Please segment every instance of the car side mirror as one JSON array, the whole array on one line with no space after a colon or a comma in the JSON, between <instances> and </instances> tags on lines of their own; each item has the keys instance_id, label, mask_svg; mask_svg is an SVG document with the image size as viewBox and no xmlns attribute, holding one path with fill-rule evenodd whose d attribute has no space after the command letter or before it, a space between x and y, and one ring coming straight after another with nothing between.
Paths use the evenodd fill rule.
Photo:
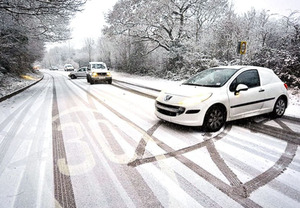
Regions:
<instances>
[{"instance_id":1,"label":"car side mirror","mask_svg":"<svg viewBox=\"0 0 300 208\"><path fill-rule=\"evenodd\" d=\"M240 91L247 91L249 89L247 85L243 84L239 84L236 88L235 93L235 95L238 95Z\"/></svg>"}]
</instances>

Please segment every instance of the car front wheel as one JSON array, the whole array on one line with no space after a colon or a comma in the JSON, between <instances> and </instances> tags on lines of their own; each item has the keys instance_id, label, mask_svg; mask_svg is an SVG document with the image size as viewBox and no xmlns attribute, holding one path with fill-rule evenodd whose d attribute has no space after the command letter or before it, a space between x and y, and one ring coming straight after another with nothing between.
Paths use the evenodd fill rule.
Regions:
<instances>
[{"instance_id":1,"label":"car front wheel","mask_svg":"<svg viewBox=\"0 0 300 208\"><path fill-rule=\"evenodd\" d=\"M219 130L224 126L226 119L226 113L225 109L220 106L216 105L211 107L210 107L205 116L204 125L204 126L207 131L211 131L214 132Z\"/></svg>"},{"instance_id":2,"label":"car front wheel","mask_svg":"<svg viewBox=\"0 0 300 208\"><path fill-rule=\"evenodd\" d=\"M279 97L276 102L274 106L272 114L274 118L277 118L282 117L285 112L286 107L287 105L286 101L283 97Z\"/></svg>"}]
</instances>

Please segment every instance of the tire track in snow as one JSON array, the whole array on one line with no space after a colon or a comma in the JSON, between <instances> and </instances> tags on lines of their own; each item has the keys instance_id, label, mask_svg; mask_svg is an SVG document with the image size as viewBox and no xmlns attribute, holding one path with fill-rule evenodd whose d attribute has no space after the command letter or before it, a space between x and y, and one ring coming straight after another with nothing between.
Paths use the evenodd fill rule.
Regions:
<instances>
[{"instance_id":1,"label":"tire track in snow","mask_svg":"<svg viewBox=\"0 0 300 208\"><path fill-rule=\"evenodd\" d=\"M219 154L211 142L197 144L191 147L186 148L179 150L174 150L165 144L164 144L157 139L158 138L152 137L156 144L166 151L168 153L161 155L164 157L155 156L146 158L142 158L147 141L142 139L137 147L136 152L139 156L136 160L129 163L128 165L135 167L139 165L152 162L156 162L160 159L164 159L168 158L173 157L186 165L192 170L211 183L216 187L221 190L233 199L242 205L246 207L260 207L260 206L248 198L251 193L256 190L260 187L265 185L280 175L293 160L295 153L297 150L297 145L292 144L288 143L284 153L274 165L274 166L267 171L263 173L259 176L244 184L240 181L237 177L226 164L222 157ZM229 186L218 179L211 175L203 169L187 159L182 154L186 151L190 151L206 146L213 160L223 174L230 182L232 186ZM158 123L147 131L152 133L161 125ZM285 128L288 126L283 126L285 124L279 123L279 124ZM265 130L263 133L268 134ZM274 137L278 138L278 134ZM274 136L273 134L270 136Z\"/></svg>"},{"instance_id":2,"label":"tire track in snow","mask_svg":"<svg viewBox=\"0 0 300 208\"><path fill-rule=\"evenodd\" d=\"M277 130L277 137L276 136L274 137L278 138L284 137L287 142L287 145L285 149L283 154L281 156L275 163L272 167L255 178L245 183L245 187L248 194L249 194L261 187L269 183L276 178L282 174L292 162L295 156L298 149L298 142L295 143L295 142L294 138L290 134L284 136L283 134L281 135ZM291 133L294 131L285 124L277 119L278 120L273 120L277 123L288 132ZM255 124L256 127L260 124ZM270 135L273 136L273 134Z\"/></svg>"},{"instance_id":3,"label":"tire track in snow","mask_svg":"<svg viewBox=\"0 0 300 208\"><path fill-rule=\"evenodd\" d=\"M217 166L226 178L229 178L231 182L236 185L234 189L202 168L186 158L182 154L207 146L210 140L205 141L189 147L178 150L174 150L170 147L162 142L158 139L152 135L159 127L162 123L164 122L160 121L153 125L147 132L147 137L141 139L136 149L137 158L131 162L128 163L128 167L129 166L135 167L146 163L157 162L171 157L175 158L194 171L200 176L205 179L209 178L208 182L212 184L216 187L241 204L257 207L260 207L256 203L249 199L245 198L245 193L244 189L237 188L239 183L241 183L233 172L229 168L221 158L220 156L218 157L214 154L217 150L213 147L207 150L215 152L210 153L214 161L217 161ZM168 153L161 155L157 155L150 157L146 158L142 158L145 151L145 148L149 139L148 137L151 137L151 140L155 142L158 146ZM216 140L219 140L225 136L231 130L231 126L222 132L218 135L212 138ZM91 93L91 96L108 107L110 111L122 118L122 116L116 111L100 100ZM87 91L77 84L73 83L83 90ZM146 96L142 93L136 93L143 96ZM133 91L130 88L129 91ZM195 169L193 168L198 167Z\"/></svg>"},{"instance_id":4,"label":"tire track in snow","mask_svg":"<svg viewBox=\"0 0 300 208\"><path fill-rule=\"evenodd\" d=\"M111 133L110 129L107 129L105 124L109 124L111 121L104 117L97 109L94 103L96 101L103 105L115 114L121 119L128 123L136 129L137 129L141 132L143 130L127 118L99 99L95 94L85 90L73 82L70 82L82 90L86 93L88 101L85 100L76 94L73 90L74 88L70 87L65 81L62 81L63 87L68 95L68 104L74 108L69 109L73 121L80 119L81 126L86 129L88 138L85 142L89 143L89 147L93 154L94 160L97 165L93 171L100 185L101 183L101 178L109 177L105 181L111 181L110 187L102 186L106 191L109 190L104 196L109 200L114 192L118 192L120 196L120 199L111 203L116 205L121 201L131 208L132 198L135 198L134 203L138 207L145 206L145 201L150 205L157 207L161 207L160 202L138 171L127 166L127 161L131 159L131 156L127 158L123 153L121 147ZM84 116L83 112L88 112L93 114L95 121L102 121L105 123L98 122L96 130L101 128L104 138L100 138L99 134L95 134L92 127L88 125L91 121L88 117ZM128 135L123 132L125 130L112 127L123 136L128 137ZM123 169L125 174L114 174L119 172ZM78 103L82 103L85 107L79 107ZM104 166L104 171L98 168ZM103 140L107 141L106 145L103 144ZM61 116L66 115L63 111ZM124 176L128 180L124 181ZM122 162L125 158L126 163ZM69 170L73 170L71 166ZM124 189L122 185L126 185ZM144 130L143 134L147 133ZM111 170L115 170L112 173ZM70 172L72 176L72 171L70 171Z\"/></svg>"},{"instance_id":5,"label":"tire track in snow","mask_svg":"<svg viewBox=\"0 0 300 208\"><path fill-rule=\"evenodd\" d=\"M53 163L54 185L54 195L56 200L61 207L65 207L76 208L75 199L72 184L70 174L63 174L60 169L59 161L64 160L66 164L67 164L67 160L65 148L63 138L62 132L60 129L61 126L59 114L58 103L56 90L54 77L52 77L53 83L53 93L52 116L52 127L53 149ZM67 165L66 166L64 172L69 172Z\"/></svg>"}]
</instances>

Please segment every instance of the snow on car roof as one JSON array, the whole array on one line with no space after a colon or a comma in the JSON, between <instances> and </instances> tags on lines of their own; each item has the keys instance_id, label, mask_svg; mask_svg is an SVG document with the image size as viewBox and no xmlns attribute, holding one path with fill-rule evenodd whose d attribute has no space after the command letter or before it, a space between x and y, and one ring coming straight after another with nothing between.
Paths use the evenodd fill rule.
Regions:
<instances>
[{"instance_id":1,"label":"snow on car roof","mask_svg":"<svg viewBox=\"0 0 300 208\"><path fill-rule=\"evenodd\" d=\"M239 65L234 65L232 66L224 66L214 67L217 68L222 68L227 69L225 68L240 69L253 69L264 70L273 71L272 69L264 67L255 66Z\"/></svg>"}]
</instances>

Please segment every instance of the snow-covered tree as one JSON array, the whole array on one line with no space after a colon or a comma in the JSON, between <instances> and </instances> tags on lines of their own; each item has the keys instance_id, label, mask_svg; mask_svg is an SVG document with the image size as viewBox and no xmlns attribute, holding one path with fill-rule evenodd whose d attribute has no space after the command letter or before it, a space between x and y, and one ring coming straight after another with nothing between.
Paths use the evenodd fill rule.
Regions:
<instances>
[{"instance_id":1,"label":"snow-covered tree","mask_svg":"<svg viewBox=\"0 0 300 208\"><path fill-rule=\"evenodd\" d=\"M42 57L44 52L44 43L69 39L70 33L68 26L70 18L75 12L80 11L86 0L67 0L63 1L29 0L0 0L0 45L1 49L0 54L0 67L7 68L5 70L19 72L30 67L31 64Z\"/></svg>"},{"instance_id":2,"label":"snow-covered tree","mask_svg":"<svg viewBox=\"0 0 300 208\"><path fill-rule=\"evenodd\" d=\"M118 1L111 12L107 16L107 23L110 25L103 31L106 35L111 36L126 35L133 38L135 43L138 41L142 42L147 45L147 50L145 55L161 48L168 52L168 62L166 65L167 70L176 71L184 66L186 53L191 49L191 41L199 39L204 25L207 27L218 19L223 13L228 1L226 0L132 0L124 0L122 1Z\"/></svg>"}]
</instances>

